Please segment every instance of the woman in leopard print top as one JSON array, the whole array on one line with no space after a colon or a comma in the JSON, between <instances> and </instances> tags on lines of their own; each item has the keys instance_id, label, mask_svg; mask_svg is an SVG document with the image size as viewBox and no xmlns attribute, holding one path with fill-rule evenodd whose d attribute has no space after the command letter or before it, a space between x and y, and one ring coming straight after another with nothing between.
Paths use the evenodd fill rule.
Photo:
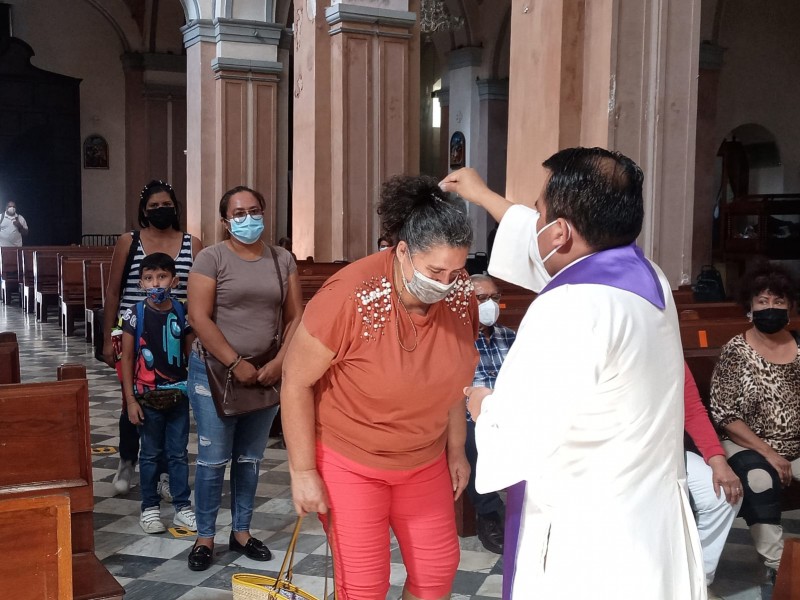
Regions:
<instances>
[{"instance_id":1,"label":"woman in leopard print top","mask_svg":"<svg viewBox=\"0 0 800 600\"><path fill-rule=\"evenodd\" d=\"M800 479L800 356L796 339L786 328L796 295L796 288L788 272L780 266L763 265L746 275L742 286L744 303L754 327L735 337L722 348L720 359L712 376L710 400L711 415L717 426L724 432L722 442L731 467L744 484L744 498L740 514L748 524L757 549L772 577L778 567L783 549L780 502L781 489Z\"/></svg>"}]
</instances>

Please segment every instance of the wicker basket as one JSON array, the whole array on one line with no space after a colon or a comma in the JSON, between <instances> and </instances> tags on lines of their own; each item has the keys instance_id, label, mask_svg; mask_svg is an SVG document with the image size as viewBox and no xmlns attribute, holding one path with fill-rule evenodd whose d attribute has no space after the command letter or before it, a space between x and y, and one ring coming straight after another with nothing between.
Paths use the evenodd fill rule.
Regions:
<instances>
[{"instance_id":1,"label":"wicker basket","mask_svg":"<svg viewBox=\"0 0 800 600\"><path fill-rule=\"evenodd\" d=\"M232 575L233 600L297 600L301 599L310 600L318 600L317 598L294 585L289 580L247 573L240 573Z\"/></svg>"},{"instance_id":2,"label":"wicker basket","mask_svg":"<svg viewBox=\"0 0 800 600\"><path fill-rule=\"evenodd\" d=\"M296 586L292 582L294 554L301 525L302 518L298 516L293 533L277 578L262 575L246 573L240 573L232 575L232 582L233 600L319 600L318 598ZM325 585L325 594L327 597L327 575ZM326 564L328 557L326 548Z\"/></svg>"}]
</instances>

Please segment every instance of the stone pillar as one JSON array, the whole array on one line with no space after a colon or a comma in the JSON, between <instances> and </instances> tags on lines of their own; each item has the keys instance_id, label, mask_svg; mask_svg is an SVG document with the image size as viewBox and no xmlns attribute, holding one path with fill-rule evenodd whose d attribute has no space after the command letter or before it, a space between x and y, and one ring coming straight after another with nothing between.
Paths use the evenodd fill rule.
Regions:
<instances>
[{"instance_id":1,"label":"stone pillar","mask_svg":"<svg viewBox=\"0 0 800 600\"><path fill-rule=\"evenodd\" d=\"M238 185L246 185L260 191L267 201L266 241L274 242L276 229L278 80L283 67L277 60L277 50L282 28L279 24L218 18L204 31L208 39L213 32L213 44L204 41L199 22L183 28L189 63L187 70L190 85L198 86L197 93L204 95L187 105L188 122L193 124L189 134L189 147L193 153L199 151L199 156L188 156L188 180L197 187L192 190L199 198L193 200L191 226L198 227L196 220L199 214L202 239L205 245L221 240L218 209L219 198L227 190ZM196 46L201 46L194 53L189 52ZM196 122L199 131L193 131Z\"/></svg>"},{"instance_id":2,"label":"stone pillar","mask_svg":"<svg viewBox=\"0 0 800 600\"><path fill-rule=\"evenodd\" d=\"M215 82L211 64L216 55L216 43L212 21L193 21L182 29L187 57L187 149L186 158L187 180L187 230L199 238L206 247L216 242L220 232L218 205L222 186L217 182L216 165L217 158L216 137L217 119Z\"/></svg>"},{"instance_id":3,"label":"stone pillar","mask_svg":"<svg viewBox=\"0 0 800 600\"><path fill-rule=\"evenodd\" d=\"M437 92L441 113L441 123L439 145L440 143L439 166L439 171L436 175L443 178L449 171L449 143L450 97L449 88L443 88Z\"/></svg>"},{"instance_id":4,"label":"stone pillar","mask_svg":"<svg viewBox=\"0 0 800 600\"><path fill-rule=\"evenodd\" d=\"M645 172L645 223L640 242L646 253L662 267L674 287L689 279L691 265L697 84L697 50L699 43L700 9L695 0L523 0L512 0L511 70L509 148L507 195L514 201L529 203L530 189L540 190L547 176L543 168L531 168L561 147L598 145L623 152L637 162Z\"/></svg>"},{"instance_id":5,"label":"stone pillar","mask_svg":"<svg viewBox=\"0 0 800 600\"><path fill-rule=\"evenodd\" d=\"M702 264L712 264L712 235L716 234L713 218L716 196L718 191L715 187L715 166L717 159L716 155L721 141L715 134L719 79L722 66L724 48L710 43L704 43L700 45L697 112L697 138L696 145L694 210L692 252L692 281L699 272Z\"/></svg>"},{"instance_id":6,"label":"stone pillar","mask_svg":"<svg viewBox=\"0 0 800 600\"><path fill-rule=\"evenodd\" d=\"M122 56L126 87L126 193L125 202L126 228L138 228L138 208L141 188L153 178L168 181L175 189L179 201L183 201L186 196L186 171L184 151L186 146L186 58L177 55L128 53Z\"/></svg>"},{"instance_id":7,"label":"stone pillar","mask_svg":"<svg viewBox=\"0 0 800 600\"><path fill-rule=\"evenodd\" d=\"M378 8L372 0L328 4L319 0L297 9L295 19L296 59L294 165L295 179L293 238L298 256L312 254L318 262L340 259L355 260L373 251L378 229L374 203L381 182L393 174L419 172L419 36L413 9L418 0L394 0L389 8Z\"/></svg>"},{"instance_id":8,"label":"stone pillar","mask_svg":"<svg viewBox=\"0 0 800 600\"><path fill-rule=\"evenodd\" d=\"M506 187L506 174L508 139L508 100L509 80L484 79L477 82L478 94L480 101L479 137L480 144L477 150L480 155L480 164L484 166L487 185L494 191L503 194ZM488 232L493 228L496 222L488 214L481 210L480 223L480 232L476 231L476 237L474 247L476 251L485 252Z\"/></svg>"}]
</instances>

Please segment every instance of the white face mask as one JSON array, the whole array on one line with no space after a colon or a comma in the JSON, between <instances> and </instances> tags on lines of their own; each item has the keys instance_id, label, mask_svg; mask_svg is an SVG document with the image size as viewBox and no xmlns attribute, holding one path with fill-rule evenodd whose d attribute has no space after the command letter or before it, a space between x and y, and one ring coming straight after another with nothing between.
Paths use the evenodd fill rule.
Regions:
<instances>
[{"instance_id":1,"label":"white face mask","mask_svg":"<svg viewBox=\"0 0 800 600\"><path fill-rule=\"evenodd\" d=\"M493 326L497 321L500 311L500 307L498 303L491 299L479 304L479 319L481 324L487 327Z\"/></svg>"},{"instance_id":2,"label":"white face mask","mask_svg":"<svg viewBox=\"0 0 800 600\"><path fill-rule=\"evenodd\" d=\"M545 266L545 262L549 259L556 253L560 246L557 246L543 258L541 256L538 243L538 239L542 232L543 232L557 221L554 220L544 226L541 230L537 231L531 242L529 249L529 256L533 264L534 286L532 291L539 293L552 279ZM534 209L536 216L535 222L539 220L540 213ZM570 229L570 238L571 236L571 227Z\"/></svg>"},{"instance_id":3,"label":"white face mask","mask_svg":"<svg viewBox=\"0 0 800 600\"><path fill-rule=\"evenodd\" d=\"M408 291L424 303L429 304L433 304L445 298L452 289L456 282L455 280L449 284L445 284L427 277L417 270L414 265L409 251L408 256L414 271L411 280L407 281L401 265L401 271L405 286Z\"/></svg>"},{"instance_id":4,"label":"white face mask","mask_svg":"<svg viewBox=\"0 0 800 600\"><path fill-rule=\"evenodd\" d=\"M9 217L12 217L16 215L16 211L15 207L8 207L6 212Z\"/></svg>"}]
</instances>

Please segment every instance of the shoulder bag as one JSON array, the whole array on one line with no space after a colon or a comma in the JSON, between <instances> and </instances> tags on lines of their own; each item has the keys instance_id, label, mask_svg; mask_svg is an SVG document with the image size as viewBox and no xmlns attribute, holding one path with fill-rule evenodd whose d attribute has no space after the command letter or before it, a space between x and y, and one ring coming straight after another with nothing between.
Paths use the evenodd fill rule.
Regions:
<instances>
[{"instance_id":1,"label":"shoulder bag","mask_svg":"<svg viewBox=\"0 0 800 600\"><path fill-rule=\"evenodd\" d=\"M265 387L258 383L249 387L236 379L232 372L237 363L229 366L222 363L203 348L202 352L204 357L210 390L219 418L243 415L270 407L280 403L280 383ZM254 366L258 370L275 357L281 346L283 329L282 314L285 292L277 256L274 248L269 246L273 259L281 294L281 298L277 316L277 331L274 343L269 350L258 356L241 358Z\"/></svg>"}]
</instances>

